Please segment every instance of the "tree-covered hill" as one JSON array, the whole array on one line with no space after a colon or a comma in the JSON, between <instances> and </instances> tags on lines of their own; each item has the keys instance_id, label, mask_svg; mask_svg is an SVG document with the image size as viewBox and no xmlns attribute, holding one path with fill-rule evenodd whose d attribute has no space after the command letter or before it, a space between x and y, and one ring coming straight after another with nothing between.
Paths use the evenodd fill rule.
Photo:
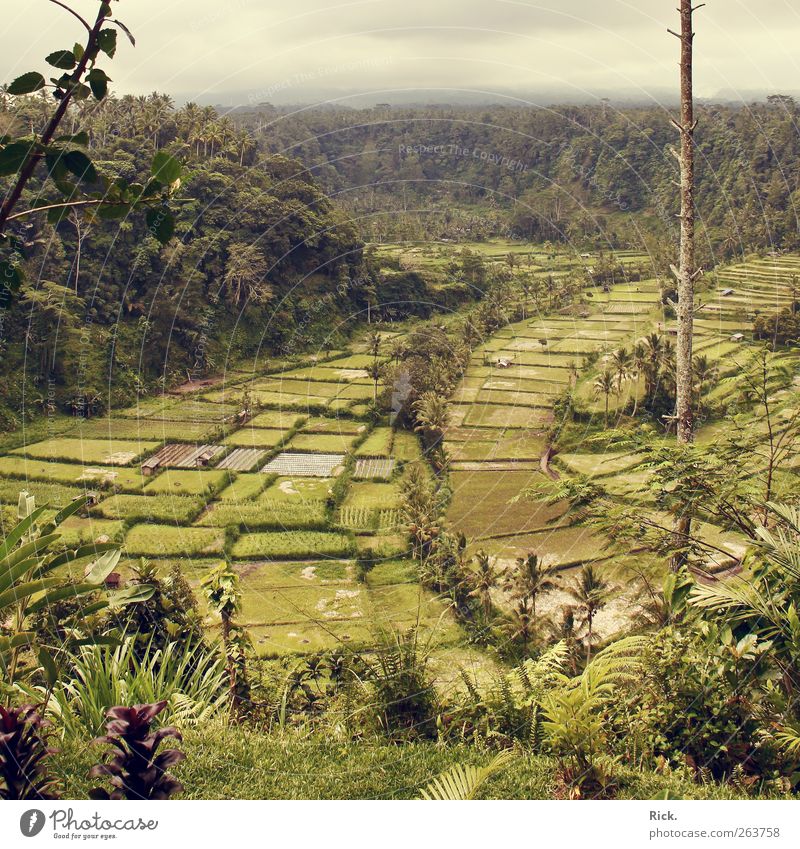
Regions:
<instances>
[{"instance_id":1,"label":"tree-covered hill","mask_svg":"<svg viewBox=\"0 0 800 849\"><path fill-rule=\"evenodd\" d=\"M73 125L89 132L88 150L100 175L144 184L155 150L167 150L184 163L183 180L174 205L176 224L173 238L162 246L143 215L129 215L118 223L73 212L49 224L42 215L17 230L27 240L26 284L3 313L1 385L6 418L13 420L25 393L29 406L55 406L91 414L118 399L204 373L260 351L266 354L316 344L331 331L331 314L348 315L361 309L370 278L357 232L299 163L279 155L257 156L249 136L221 122L212 133L207 124L217 113L189 108L175 111L167 97L110 99L71 115ZM41 97L7 98L0 106L0 122L8 129L40 125L50 107ZM38 207L50 202L51 187L32 180L23 199ZM318 311L320 292L325 294L326 310Z\"/></svg>"},{"instance_id":2,"label":"tree-covered hill","mask_svg":"<svg viewBox=\"0 0 800 849\"><path fill-rule=\"evenodd\" d=\"M678 136L664 108L617 108L602 106L538 108L494 106L378 107L360 111L334 107L280 111L269 108L249 113L236 113L236 121L255 131L260 149L294 155L311 168L323 187L359 216L367 238L400 238L434 234L465 239L514 234L535 240L545 239L642 248L641 229L667 237L675 224L677 164L670 151ZM800 150L797 128L798 106L791 98L776 96L766 102L740 107L709 105L698 109L697 204L707 251L720 259L762 247L797 248L800 241L796 211Z\"/></svg>"}]
</instances>

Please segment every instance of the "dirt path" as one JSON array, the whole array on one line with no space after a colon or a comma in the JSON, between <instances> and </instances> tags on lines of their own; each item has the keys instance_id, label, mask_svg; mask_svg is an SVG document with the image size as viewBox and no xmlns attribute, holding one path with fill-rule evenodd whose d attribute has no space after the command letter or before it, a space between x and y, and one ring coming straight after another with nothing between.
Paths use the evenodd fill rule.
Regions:
<instances>
[{"instance_id":1,"label":"dirt path","mask_svg":"<svg viewBox=\"0 0 800 849\"><path fill-rule=\"evenodd\" d=\"M226 378L226 374L212 376L198 380L189 380L177 386L170 388L166 394L171 395L182 395L191 393L199 389L214 387L224 382Z\"/></svg>"},{"instance_id":2,"label":"dirt path","mask_svg":"<svg viewBox=\"0 0 800 849\"><path fill-rule=\"evenodd\" d=\"M547 447L540 460L540 467L543 474L555 481L560 479L560 474L550 466L550 461L555 452L555 448L551 445Z\"/></svg>"}]
</instances>

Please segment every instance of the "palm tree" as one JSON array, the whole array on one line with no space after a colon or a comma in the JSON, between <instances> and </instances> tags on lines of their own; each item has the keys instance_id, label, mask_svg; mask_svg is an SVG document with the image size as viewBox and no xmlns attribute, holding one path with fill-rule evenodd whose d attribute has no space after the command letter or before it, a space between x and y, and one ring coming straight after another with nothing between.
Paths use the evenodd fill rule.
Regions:
<instances>
[{"instance_id":1,"label":"palm tree","mask_svg":"<svg viewBox=\"0 0 800 849\"><path fill-rule=\"evenodd\" d=\"M432 391L424 393L413 405L416 421L415 430L422 431L428 448L432 449L437 447L442 439L449 420L449 412L447 398Z\"/></svg>"},{"instance_id":2,"label":"palm tree","mask_svg":"<svg viewBox=\"0 0 800 849\"><path fill-rule=\"evenodd\" d=\"M520 598L512 608L504 625L503 629L512 642L522 642L527 655L530 644L535 637L535 622L530 598Z\"/></svg>"},{"instance_id":3,"label":"palm tree","mask_svg":"<svg viewBox=\"0 0 800 849\"><path fill-rule=\"evenodd\" d=\"M526 557L517 559L516 564L517 568L513 573L507 576L505 586L514 599L525 598L530 599L532 614L536 616L536 601L539 594L553 589L557 586L552 578L553 572L552 567L542 567L539 557L534 553L529 553Z\"/></svg>"},{"instance_id":4,"label":"palm tree","mask_svg":"<svg viewBox=\"0 0 800 849\"><path fill-rule=\"evenodd\" d=\"M246 302L265 304L272 296L272 288L266 279L269 269L263 254L257 246L236 241L229 246L228 255L223 282L230 300L238 306Z\"/></svg>"},{"instance_id":5,"label":"palm tree","mask_svg":"<svg viewBox=\"0 0 800 849\"><path fill-rule=\"evenodd\" d=\"M587 665L591 660L591 653L593 638L593 625L595 614L607 604L609 589L608 583L601 579L591 564L586 564L582 568L573 586L567 589L570 595L575 601L577 610L581 612L587 625Z\"/></svg>"},{"instance_id":6,"label":"palm tree","mask_svg":"<svg viewBox=\"0 0 800 849\"><path fill-rule=\"evenodd\" d=\"M605 368L597 377L594 384L594 389L598 395L603 394L605 399L604 425L608 427L609 399L610 394L614 391L616 384L615 374L609 368Z\"/></svg>"},{"instance_id":7,"label":"palm tree","mask_svg":"<svg viewBox=\"0 0 800 849\"><path fill-rule=\"evenodd\" d=\"M488 623L492 613L492 606L491 591L497 586L498 575L494 563L486 552L481 550L475 554L474 565L470 571L469 581L472 588L469 593L470 596L478 598L482 607L484 618Z\"/></svg>"},{"instance_id":8,"label":"palm tree","mask_svg":"<svg viewBox=\"0 0 800 849\"><path fill-rule=\"evenodd\" d=\"M381 371L379 359L382 341L382 336L378 333L374 333L370 335L368 342L368 350L373 359L369 370L369 374L374 383L373 402L377 404L378 384L381 375Z\"/></svg>"},{"instance_id":9,"label":"palm tree","mask_svg":"<svg viewBox=\"0 0 800 849\"><path fill-rule=\"evenodd\" d=\"M247 129L243 129L236 134L236 146L239 153L239 162L240 166L243 165L247 152L254 150L257 146L255 141Z\"/></svg>"},{"instance_id":10,"label":"palm tree","mask_svg":"<svg viewBox=\"0 0 800 849\"><path fill-rule=\"evenodd\" d=\"M178 118L180 127L186 141L190 141L194 135L201 122L201 108L194 102L189 102L179 111Z\"/></svg>"},{"instance_id":11,"label":"palm tree","mask_svg":"<svg viewBox=\"0 0 800 849\"><path fill-rule=\"evenodd\" d=\"M636 389L634 396L634 407L631 415L635 418L638 408L639 383L639 379L646 366L647 358L646 346L641 342L637 342L633 348L631 363L631 374L637 380Z\"/></svg>"},{"instance_id":12,"label":"palm tree","mask_svg":"<svg viewBox=\"0 0 800 849\"><path fill-rule=\"evenodd\" d=\"M215 150L218 145L221 146L224 140L223 130L218 122L213 122L205 128L206 139L210 146L210 156L213 158L215 154Z\"/></svg>"},{"instance_id":13,"label":"palm tree","mask_svg":"<svg viewBox=\"0 0 800 849\"><path fill-rule=\"evenodd\" d=\"M632 357L625 347L621 347L612 353L611 365L616 383L617 391L617 401L618 409L620 404L622 389L625 381L629 379L632 373Z\"/></svg>"},{"instance_id":14,"label":"palm tree","mask_svg":"<svg viewBox=\"0 0 800 849\"><path fill-rule=\"evenodd\" d=\"M651 399L655 392L659 374L665 358L665 341L659 333L651 333L642 341L645 382L645 393L647 398Z\"/></svg>"},{"instance_id":15,"label":"palm tree","mask_svg":"<svg viewBox=\"0 0 800 849\"><path fill-rule=\"evenodd\" d=\"M716 365L709 361L707 356L702 354L695 357L693 369L695 384L695 390L698 406L702 405L702 397L707 387L716 377L717 373L717 369Z\"/></svg>"}]
</instances>

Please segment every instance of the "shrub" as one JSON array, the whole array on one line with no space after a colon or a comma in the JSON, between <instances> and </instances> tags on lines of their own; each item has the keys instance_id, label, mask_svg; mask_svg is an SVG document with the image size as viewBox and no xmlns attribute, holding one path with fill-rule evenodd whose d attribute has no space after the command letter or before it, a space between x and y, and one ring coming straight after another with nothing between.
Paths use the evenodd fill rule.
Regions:
<instances>
[{"instance_id":1,"label":"shrub","mask_svg":"<svg viewBox=\"0 0 800 849\"><path fill-rule=\"evenodd\" d=\"M403 632L394 629L378 633L379 643L376 647L374 658L370 661L367 676L372 685L375 700L373 710L384 733L395 739L432 738L436 736L436 718L439 711L437 696L429 668L430 648L420 642L418 629L413 628Z\"/></svg>"},{"instance_id":2,"label":"shrub","mask_svg":"<svg viewBox=\"0 0 800 849\"><path fill-rule=\"evenodd\" d=\"M22 494L17 508L22 520L0 541L0 606L0 669L4 670L0 684L0 691L9 701L15 694L15 687L41 665L51 685L57 680L58 671L54 657L32 629L33 619L54 606L69 600L92 598L90 603L75 616L65 618L57 623L69 637L61 646L57 657L61 658L81 628L81 620L86 613L96 613L109 607L118 609L129 603L145 600L152 594L152 588L141 586L123 589L110 596L103 591L104 581L117 565L121 553L112 545L94 545L62 553L51 553L50 549L59 539L58 526L86 504L83 500L75 502L48 521L44 520L45 508L35 508L35 498ZM85 571L84 580L78 583L63 579L57 573L64 568ZM32 664L22 655L34 650L40 665Z\"/></svg>"},{"instance_id":3,"label":"shrub","mask_svg":"<svg viewBox=\"0 0 800 849\"><path fill-rule=\"evenodd\" d=\"M75 659L71 676L59 682L54 689L47 708L67 740L86 740L101 730L107 711L114 706L157 701L164 702L167 715L171 721L184 727L199 725L225 713L227 698L224 659L217 653L196 642L171 642L158 649L152 644L137 653L134 639L129 637L119 646L85 646Z\"/></svg>"},{"instance_id":4,"label":"shrub","mask_svg":"<svg viewBox=\"0 0 800 849\"><path fill-rule=\"evenodd\" d=\"M202 641L203 635L202 619L194 594L179 565L172 563L167 574L161 577L155 565L142 558L135 567L135 583L151 586L154 592L149 599L131 607L115 621L115 625L132 636L139 648L163 648L170 642L179 640L193 642Z\"/></svg>"},{"instance_id":5,"label":"shrub","mask_svg":"<svg viewBox=\"0 0 800 849\"><path fill-rule=\"evenodd\" d=\"M46 738L50 724L41 717L34 707L28 706L8 709L0 705L0 800L47 799L58 798L53 793L56 783L48 774L46 760L54 751L47 746Z\"/></svg>"},{"instance_id":6,"label":"shrub","mask_svg":"<svg viewBox=\"0 0 800 849\"><path fill-rule=\"evenodd\" d=\"M177 749L166 750L156 755L160 742L167 737L183 739L177 729L170 727L163 727L155 731L150 730L152 721L166 706L166 701L151 704L138 704L131 707L115 707L108 710L107 734L95 741L112 747L110 761L94 766L89 773L92 778L106 778L114 789L110 792L104 788L95 788L90 793L90 799L164 800L183 790L183 786L166 770L185 759L185 755Z\"/></svg>"},{"instance_id":7,"label":"shrub","mask_svg":"<svg viewBox=\"0 0 800 849\"><path fill-rule=\"evenodd\" d=\"M669 628L656 635L646 654L643 673L624 699L616 704L612 716L629 749L654 762L660 759L707 771L716 778L730 776L740 763L749 772L764 772L775 755L760 735L760 725L754 714L750 695L743 696L717 667L710 645L697 637ZM759 671L755 670L750 680L759 681Z\"/></svg>"}]
</instances>

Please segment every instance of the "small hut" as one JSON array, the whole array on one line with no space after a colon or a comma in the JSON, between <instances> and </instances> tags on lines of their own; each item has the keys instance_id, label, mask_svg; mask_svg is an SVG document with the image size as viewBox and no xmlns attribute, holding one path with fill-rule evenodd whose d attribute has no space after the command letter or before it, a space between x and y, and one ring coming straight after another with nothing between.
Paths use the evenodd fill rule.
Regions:
<instances>
[{"instance_id":1,"label":"small hut","mask_svg":"<svg viewBox=\"0 0 800 849\"><path fill-rule=\"evenodd\" d=\"M494 360L493 364L496 368L500 368L505 369L510 368L513 364L513 358L502 356L504 357L499 357Z\"/></svg>"},{"instance_id":2,"label":"small hut","mask_svg":"<svg viewBox=\"0 0 800 849\"><path fill-rule=\"evenodd\" d=\"M195 459L195 464L197 468L204 468L209 466L215 455L214 451L210 449L207 449L200 452Z\"/></svg>"},{"instance_id":3,"label":"small hut","mask_svg":"<svg viewBox=\"0 0 800 849\"><path fill-rule=\"evenodd\" d=\"M148 459L141 464L141 471L143 476L152 476L157 471L161 464L161 459L157 455Z\"/></svg>"}]
</instances>

